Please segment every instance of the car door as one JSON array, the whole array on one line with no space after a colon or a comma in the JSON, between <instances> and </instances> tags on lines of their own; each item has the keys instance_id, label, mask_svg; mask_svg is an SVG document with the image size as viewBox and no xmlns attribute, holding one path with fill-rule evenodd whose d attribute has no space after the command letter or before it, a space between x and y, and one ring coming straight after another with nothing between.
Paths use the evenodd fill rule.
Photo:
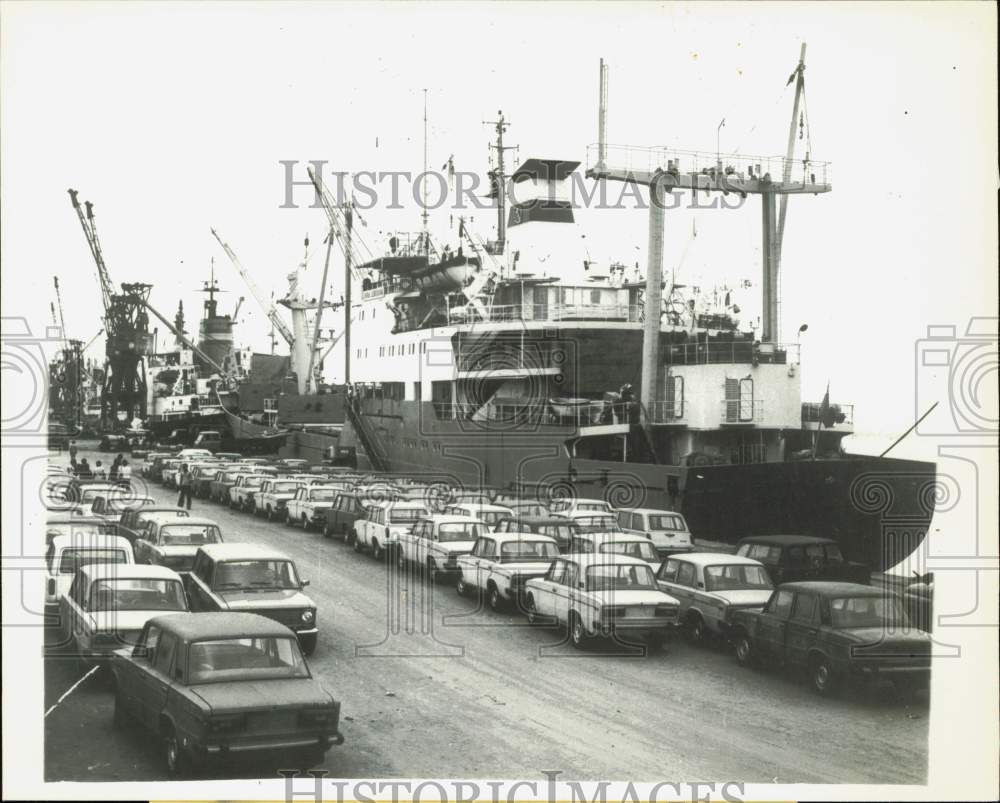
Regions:
<instances>
[{"instance_id":1,"label":"car door","mask_svg":"<svg viewBox=\"0 0 1000 803\"><path fill-rule=\"evenodd\" d=\"M487 537L481 539L482 544L476 567L476 586L482 589L486 588L494 566L498 558L498 548L496 539Z\"/></svg>"},{"instance_id":2,"label":"car door","mask_svg":"<svg viewBox=\"0 0 1000 803\"><path fill-rule=\"evenodd\" d=\"M139 718L151 729L157 729L159 716L165 705L169 688L172 682L172 676L178 644L176 635L167 631L159 633L156 645L150 659L142 667L143 671L137 673L137 698L139 702Z\"/></svg>"},{"instance_id":3,"label":"car door","mask_svg":"<svg viewBox=\"0 0 1000 803\"><path fill-rule=\"evenodd\" d=\"M470 586L479 586L479 569L481 560L480 556L487 538L480 536L476 541L470 553L459 557L458 561L462 571L462 578L465 583Z\"/></svg>"},{"instance_id":4,"label":"car door","mask_svg":"<svg viewBox=\"0 0 1000 803\"><path fill-rule=\"evenodd\" d=\"M760 654L773 660L780 661L784 659L785 642L788 619L791 612L794 596L791 590L779 589L772 596L758 618L758 624L754 647Z\"/></svg>"},{"instance_id":5,"label":"car door","mask_svg":"<svg viewBox=\"0 0 1000 803\"><path fill-rule=\"evenodd\" d=\"M211 580L211 561L205 553L199 551L196 555L190 573L181 577L187 594L189 607L194 612L213 610L208 605L208 597L204 585Z\"/></svg>"},{"instance_id":6,"label":"car door","mask_svg":"<svg viewBox=\"0 0 1000 803\"><path fill-rule=\"evenodd\" d=\"M535 608L540 615L551 617L555 615L557 589L561 586L567 565L566 561L558 559L553 562L545 576L538 581L532 581L537 591L534 595Z\"/></svg>"},{"instance_id":7,"label":"car door","mask_svg":"<svg viewBox=\"0 0 1000 803\"><path fill-rule=\"evenodd\" d=\"M800 665L806 664L809 649L815 644L819 628L819 599L817 595L809 593L797 592L785 632L784 660L789 663Z\"/></svg>"},{"instance_id":8,"label":"car door","mask_svg":"<svg viewBox=\"0 0 1000 803\"><path fill-rule=\"evenodd\" d=\"M580 565L572 561L567 563L566 569L561 582L557 587L554 601L556 618L560 622L568 622L570 609L581 611L579 581L580 583Z\"/></svg>"},{"instance_id":9,"label":"car door","mask_svg":"<svg viewBox=\"0 0 1000 803\"><path fill-rule=\"evenodd\" d=\"M676 579L669 594L677 598L680 604L679 612L682 616L692 605L695 601L695 586L697 571L696 566L692 563L681 560L678 564Z\"/></svg>"}]
</instances>

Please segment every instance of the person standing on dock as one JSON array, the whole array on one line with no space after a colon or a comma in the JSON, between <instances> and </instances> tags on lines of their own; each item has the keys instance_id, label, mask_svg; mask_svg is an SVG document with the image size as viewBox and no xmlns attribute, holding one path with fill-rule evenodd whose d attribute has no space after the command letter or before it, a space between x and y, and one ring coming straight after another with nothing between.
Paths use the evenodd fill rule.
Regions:
<instances>
[{"instance_id":1,"label":"person standing on dock","mask_svg":"<svg viewBox=\"0 0 1000 803\"><path fill-rule=\"evenodd\" d=\"M178 486L179 488L178 507L185 507L185 500L187 510L191 510L192 496L192 476L188 464L183 464L178 475Z\"/></svg>"}]
</instances>

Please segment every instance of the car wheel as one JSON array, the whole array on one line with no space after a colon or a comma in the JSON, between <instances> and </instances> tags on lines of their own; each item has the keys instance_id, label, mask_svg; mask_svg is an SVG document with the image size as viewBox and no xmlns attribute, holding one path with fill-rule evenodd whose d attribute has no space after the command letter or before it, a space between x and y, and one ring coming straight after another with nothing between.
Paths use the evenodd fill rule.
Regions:
<instances>
[{"instance_id":1,"label":"car wheel","mask_svg":"<svg viewBox=\"0 0 1000 803\"><path fill-rule=\"evenodd\" d=\"M582 650L587 646L588 639L585 627L582 618L574 612L570 614L569 629L570 640L574 648Z\"/></svg>"},{"instance_id":2,"label":"car wheel","mask_svg":"<svg viewBox=\"0 0 1000 803\"><path fill-rule=\"evenodd\" d=\"M377 561L381 562L384 557L385 551L381 545L377 540L373 540L372 545L372 557Z\"/></svg>"},{"instance_id":3,"label":"car wheel","mask_svg":"<svg viewBox=\"0 0 1000 803\"><path fill-rule=\"evenodd\" d=\"M407 561L404 552L401 547L397 552L396 559L396 563L399 570L401 571L405 570Z\"/></svg>"},{"instance_id":4,"label":"car wheel","mask_svg":"<svg viewBox=\"0 0 1000 803\"><path fill-rule=\"evenodd\" d=\"M181 745L172 726L169 726L163 737L163 747L166 766L169 776L176 778L187 777L191 772L190 760Z\"/></svg>"},{"instance_id":5,"label":"car wheel","mask_svg":"<svg viewBox=\"0 0 1000 803\"><path fill-rule=\"evenodd\" d=\"M306 515L303 515L301 519L301 526L304 532L309 530L309 521Z\"/></svg>"},{"instance_id":6,"label":"car wheel","mask_svg":"<svg viewBox=\"0 0 1000 803\"><path fill-rule=\"evenodd\" d=\"M735 643L735 653L737 661L741 666L748 667L752 667L755 662L752 646L749 636L745 633L742 633L737 636Z\"/></svg>"},{"instance_id":7,"label":"car wheel","mask_svg":"<svg viewBox=\"0 0 1000 803\"><path fill-rule=\"evenodd\" d=\"M313 633L302 636L299 641L301 650L304 656L308 656L312 655L317 645L318 635L317 633Z\"/></svg>"},{"instance_id":8,"label":"car wheel","mask_svg":"<svg viewBox=\"0 0 1000 803\"><path fill-rule=\"evenodd\" d=\"M464 581L462 575L459 575L456 581L456 589L457 593L461 596L467 596L470 590L468 586Z\"/></svg>"},{"instance_id":9,"label":"car wheel","mask_svg":"<svg viewBox=\"0 0 1000 803\"><path fill-rule=\"evenodd\" d=\"M437 567L435 559L432 557L427 557L426 569L429 580L433 582L435 579L437 572Z\"/></svg>"},{"instance_id":10,"label":"car wheel","mask_svg":"<svg viewBox=\"0 0 1000 803\"><path fill-rule=\"evenodd\" d=\"M332 534L332 530L329 523L324 523L323 527L322 532L324 538L331 538Z\"/></svg>"},{"instance_id":11,"label":"car wheel","mask_svg":"<svg viewBox=\"0 0 1000 803\"><path fill-rule=\"evenodd\" d=\"M836 685L834 673L829 661L824 657L818 657L810 663L810 676L813 688L818 693L825 696L831 694L834 690Z\"/></svg>"},{"instance_id":12,"label":"car wheel","mask_svg":"<svg viewBox=\"0 0 1000 803\"><path fill-rule=\"evenodd\" d=\"M355 552L361 552L363 549L363 545L355 532L351 534L350 539L351 544Z\"/></svg>"},{"instance_id":13,"label":"car wheel","mask_svg":"<svg viewBox=\"0 0 1000 803\"><path fill-rule=\"evenodd\" d=\"M265 516L268 522L272 522L274 519L274 511L270 506L266 506Z\"/></svg>"},{"instance_id":14,"label":"car wheel","mask_svg":"<svg viewBox=\"0 0 1000 803\"><path fill-rule=\"evenodd\" d=\"M491 585L488 591L488 599L489 607L495 612L500 612L504 607L504 599L497 586L495 585Z\"/></svg>"},{"instance_id":15,"label":"car wheel","mask_svg":"<svg viewBox=\"0 0 1000 803\"><path fill-rule=\"evenodd\" d=\"M706 631L704 622L700 615L695 614L688 617L686 624L685 631L688 641L693 644L699 644L705 641L706 635Z\"/></svg>"}]
</instances>

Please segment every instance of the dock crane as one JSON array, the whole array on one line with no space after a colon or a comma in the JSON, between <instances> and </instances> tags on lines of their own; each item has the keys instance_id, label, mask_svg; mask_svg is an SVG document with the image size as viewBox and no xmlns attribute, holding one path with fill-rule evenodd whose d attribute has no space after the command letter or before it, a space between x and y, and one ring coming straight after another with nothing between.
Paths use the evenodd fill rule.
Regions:
<instances>
[{"instance_id":1,"label":"dock crane","mask_svg":"<svg viewBox=\"0 0 1000 803\"><path fill-rule=\"evenodd\" d=\"M602 59L600 73L598 143L589 147L587 177L598 180L607 179L648 186L650 194L645 304L647 310L660 309L662 301L662 271L665 216L664 193L679 190L760 195L762 201L763 303L761 342L780 343L779 281L781 250L788 195L830 193L829 163L812 161L809 153L798 163L794 157L795 133L803 93L806 46L803 42L798 64L788 82L796 82L794 105L787 150L784 156L767 158L720 154L718 150L711 152L675 151L671 149L608 145L606 139L608 70ZM641 400L648 410L653 409L659 354L660 315L646 313L643 341ZM776 208L777 197L781 199L780 212Z\"/></svg>"},{"instance_id":2,"label":"dock crane","mask_svg":"<svg viewBox=\"0 0 1000 803\"><path fill-rule=\"evenodd\" d=\"M274 327L282 337L291 347L294 343L294 337L291 331L279 315L275 305L267 303L264 296L229 245L221 239L220 235L212 227L211 232L241 276L259 305L264 311Z\"/></svg>"},{"instance_id":3,"label":"dock crane","mask_svg":"<svg viewBox=\"0 0 1000 803\"><path fill-rule=\"evenodd\" d=\"M120 291L116 291L107 268L98 236L93 206L89 201L81 206L76 189L69 189L68 193L81 225L97 270L104 314L104 327L107 334L105 359L106 365L105 378L101 393L101 421L104 428L113 429L127 424L134 418L146 418L147 388L144 359L151 347L146 307L151 285L138 283L122 284Z\"/></svg>"}]
</instances>

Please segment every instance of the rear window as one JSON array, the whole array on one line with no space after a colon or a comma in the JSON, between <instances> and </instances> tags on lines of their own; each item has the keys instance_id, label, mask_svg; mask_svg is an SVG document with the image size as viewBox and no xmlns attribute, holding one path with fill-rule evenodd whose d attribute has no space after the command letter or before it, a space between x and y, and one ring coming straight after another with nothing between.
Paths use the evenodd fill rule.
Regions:
<instances>
[{"instance_id":1,"label":"rear window","mask_svg":"<svg viewBox=\"0 0 1000 803\"><path fill-rule=\"evenodd\" d=\"M674 514L651 514L649 517L649 525L651 530L678 531L683 531L687 529L685 521L680 515Z\"/></svg>"},{"instance_id":2,"label":"rear window","mask_svg":"<svg viewBox=\"0 0 1000 803\"><path fill-rule=\"evenodd\" d=\"M429 516L429 512L424 507L416 507L412 508L394 508L389 511L389 519L390 523L401 523L414 522L422 518Z\"/></svg>"},{"instance_id":3,"label":"rear window","mask_svg":"<svg viewBox=\"0 0 1000 803\"><path fill-rule=\"evenodd\" d=\"M599 550L602 553L612 553L625 555L641 559L645 561L652 561L659 562L659 558L654 547L650 541L636 541L634 542L609 542L600 545Z\"/></svg>"},{"instance_id":4,"label":"rear window","mask_svg":"<svg viewBox=\"0 0 1000 803\"><path fill-rule=\"evenodd\" d=\"M336 489L315 489L310 491L309 496L310 500L315 501L330 501L334 499L337 493Z\"/></svg>"},{"instance_id":5,"label":"rear window","mask_svg":"<svg viewBox=\"0 0 1000 803\"><path fill-rule=\"evenodd\" d=\"M161 535L162 543L167 546L198 545L221 542L221 535L218 527L213 525L179 524L161 527Z\"/></svg>"},{"instance_id":6,"label":"rear window","mask_svg":"<svg viewBox=\"0 0 1000 803\"><path fill-rule=\"evenodd\" d=\"M73 574L80 568L87 565L102 564L120 564L128 562L125 550L112 548L86 548L72 547L64 549L60 557L59 572L63 574Z\"/></svg>"},{"instance_id":7,"label":"rear window","mask_svg":"<svg viewBox=\"0 0 1000 803\"><path fill-rule=\"evenodd\" d=\"M179 580L151 578L113 578L94 582L90 591L90 609L96 611L168 610L173 611L187 611L183 587Z\"/></svg>"},{"instance_id":8,"label":"rear window","mask_svg":"<svg viewBox=\"0 0 1000 803\"><path fill-rule=\"evenodd\" d=\"M459 523L444 523L439 526L438 534L439 540L443 542L454 541L468 541L475 540L482 535L482 526L477 522L471 521L467 523L463 522Z\"/></svg>"}]
</instances>

